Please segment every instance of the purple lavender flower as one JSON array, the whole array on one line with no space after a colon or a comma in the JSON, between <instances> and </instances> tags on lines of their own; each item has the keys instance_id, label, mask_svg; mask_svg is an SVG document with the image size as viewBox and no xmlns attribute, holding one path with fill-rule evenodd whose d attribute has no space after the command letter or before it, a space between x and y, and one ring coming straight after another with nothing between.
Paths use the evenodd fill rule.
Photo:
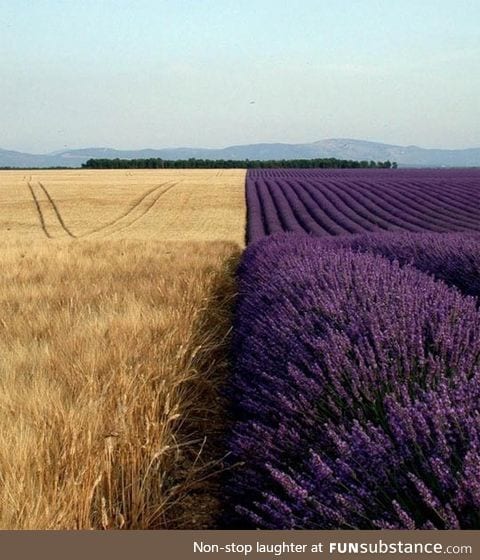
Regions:
<instances>
[{"instance_id":1,"label":"purple lavender flower","mask_svg":"<svg viewBox=\"0 0 480 560\"><path fill-rule=\"evenodd\" d=\"M247 249L239 270L239 292L233 339L233 375L229 388L233 421L228 443L232 467L225 484L230 503L224 519L229 526L275 528L479 528L480 482L480 313L474 300L412 267L374 254L337 246L309 236L288 234L267 237Z\"/></svg>"}]
</instances>

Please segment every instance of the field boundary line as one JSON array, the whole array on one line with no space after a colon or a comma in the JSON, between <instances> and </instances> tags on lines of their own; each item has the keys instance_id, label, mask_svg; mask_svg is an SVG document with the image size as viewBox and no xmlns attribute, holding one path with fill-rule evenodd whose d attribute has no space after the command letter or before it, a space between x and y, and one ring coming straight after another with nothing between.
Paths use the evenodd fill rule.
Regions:
<instances>
[{"instance_id":1,"label":"field boundary line","mask_svg":"<svg viewBox=\"0 0 480 560\"><path fill-rule=\"evenodd\" d=\"M46 225L42 210L38 199L34 191L34 189L30 181L27 181L27 185L30 191L37 213L40 223L41 228L47 238L51 239L52 237L48 231Z\"/></svg>"}]
</instances>

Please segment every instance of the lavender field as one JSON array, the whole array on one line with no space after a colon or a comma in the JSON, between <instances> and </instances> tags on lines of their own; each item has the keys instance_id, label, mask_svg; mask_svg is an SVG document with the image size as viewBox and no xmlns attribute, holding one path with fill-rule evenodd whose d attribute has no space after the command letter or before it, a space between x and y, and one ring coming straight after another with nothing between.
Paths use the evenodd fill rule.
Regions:
<instances>
[{"instance_id":1,"label":"lavender field","mask_svg":"<svg viewBox=\"0 0 480 560\"><path fill-rule=\"evenodd\" d=\"M247 237L249 242L257 240L266 235L282 231L305 232L320 236L349 234L382 231L440 232L457 231L480 231L480 169L442 170L406 170L354 169L348 170L306 169L299 170L283 169L249 170L247 177L248 230Z\"/></svg>"},{"instance_id":2,"label":"lavender field","mask_svg":"<svg viewBox=\"0 0 480 560\"><path fill-rule=\"evenodd\" d=\"M228 440L230 469L224 483L229 503L223 518L228 527L279 529L480 529L480 188L480 170L353 171L307 170L256 170L247 174L248 245L238 272L238 298L233 334L233 376L228 390L233 421Z\"/></svg>"}]
</instances>

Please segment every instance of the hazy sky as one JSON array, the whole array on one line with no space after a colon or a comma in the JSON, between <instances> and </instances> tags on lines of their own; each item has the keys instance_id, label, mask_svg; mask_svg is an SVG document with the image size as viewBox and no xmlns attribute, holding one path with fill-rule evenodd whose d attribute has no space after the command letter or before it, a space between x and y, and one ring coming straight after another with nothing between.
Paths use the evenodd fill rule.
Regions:
<instances>
[{"instance_id":1,"label":"hazy sky","mask_svg":"<svg viewBox=\"0 0 480 560\"><path fill-rule=\"evenodd\" d=\"M88 146L127 148L181 146L212 147L255 142L305 142L331 137L346 137L431 147L480 147L480 0L65 0L0 0L0 148L40 152Z\"/></svg>"}]
</instances>

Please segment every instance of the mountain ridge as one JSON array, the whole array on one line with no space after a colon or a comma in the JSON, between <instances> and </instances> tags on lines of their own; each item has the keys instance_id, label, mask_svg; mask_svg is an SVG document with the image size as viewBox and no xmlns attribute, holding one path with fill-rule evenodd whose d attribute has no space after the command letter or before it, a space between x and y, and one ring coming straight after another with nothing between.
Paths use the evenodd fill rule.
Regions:
<instances>
[{"instance_id":1,"label":"mountain ridge","mask_svg":"<svg viewBox=\"0 0 480 560\"><path fill-rule=\"evenodd\" d=\"M120 150L104 147L95 147L58 151L45 154L32 154L11 150L0 149L0 167L24 168L35 167L79 167L90 158L112 158L129 159L140 158L185 159L193 158L202 159L234 159L238 160L297 159L328 158L383 161L387 160L396 161L401 167L480 167L480 148L452 149L424 148L414 145L406 146L346 138L331 138L308 143L261 143L229 146L224 148L193 148L185 147L156 149L148 148L136 150Z\"/></svg>"}]
</instances>

